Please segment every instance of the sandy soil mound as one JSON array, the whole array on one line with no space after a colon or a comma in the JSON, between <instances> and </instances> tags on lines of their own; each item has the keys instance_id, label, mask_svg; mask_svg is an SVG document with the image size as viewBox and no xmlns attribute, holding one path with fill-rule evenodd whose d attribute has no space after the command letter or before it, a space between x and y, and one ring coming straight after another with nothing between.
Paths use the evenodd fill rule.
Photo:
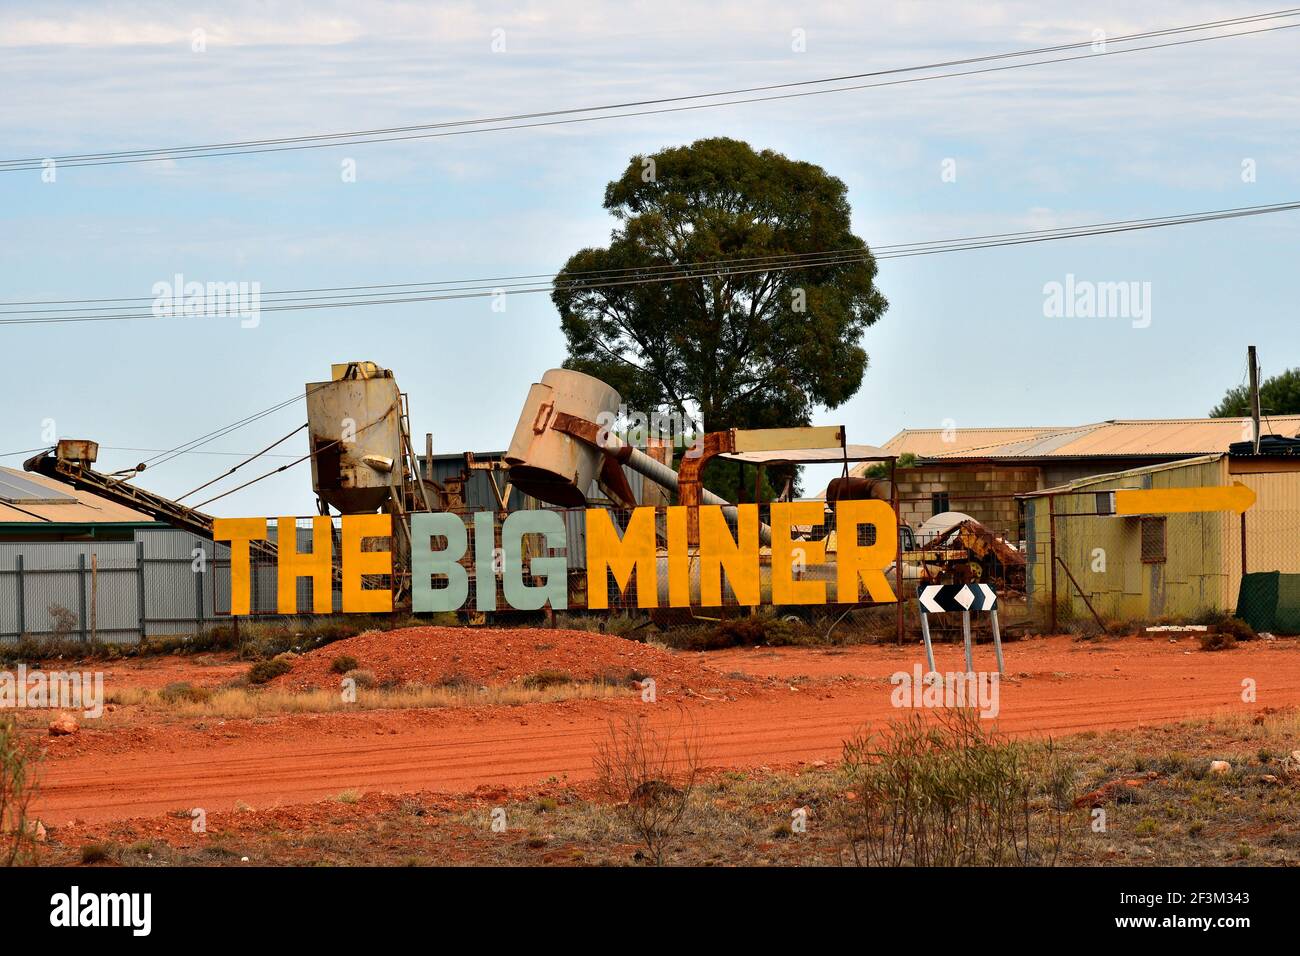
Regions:
<instances>
[{"instance_id":1,"label":"sandy soil mound","mask_svg":"<svg viewBox=\"0 0 1300 956\"><path fill-rule=\"evenodd\" d=\"M367 632L314 650L297 659L291 672L275 680L276 685L292 688L335 686L340 678L330 669L335 658L345 655L356 659L359 667L372 672L380 683L392 681L432 684L460 678L482 685L510 684L543 670L563 671L578 681L604 678L623 681L630 674L655 677L660 687L689 686L697 690L735 683L702 663L698 655L675 653L607 634L570 630L421 627L398 630Z\"/></svg>"}]
</instances>

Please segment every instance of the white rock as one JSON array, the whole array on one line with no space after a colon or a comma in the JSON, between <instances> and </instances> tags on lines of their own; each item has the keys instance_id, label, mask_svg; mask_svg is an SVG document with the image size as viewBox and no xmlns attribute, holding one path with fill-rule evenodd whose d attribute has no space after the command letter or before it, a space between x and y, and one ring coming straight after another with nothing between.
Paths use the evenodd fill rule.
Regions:
<instances>
[{"instance_id":1,"label":"white rock","mask_svg":"<svg viewBox=\"0 0 1300 956\"><path fill-rule=\"evenodd\" d=\"M1230 763L1224 760L1215 760L1210 763L1209 769L1211 773L1220 775L1229 773L1231 769Z\"/></svg>"}]
</instances>

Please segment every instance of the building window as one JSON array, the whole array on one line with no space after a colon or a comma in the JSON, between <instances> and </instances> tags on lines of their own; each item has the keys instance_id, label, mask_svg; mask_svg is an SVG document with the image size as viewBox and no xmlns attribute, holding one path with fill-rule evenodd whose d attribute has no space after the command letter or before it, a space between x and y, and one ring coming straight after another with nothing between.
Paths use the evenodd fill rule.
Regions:
<instances>
[{"instance_id":1,"label":"building window","mask_svg":"<svg viewBox=\"0 0 1300 956\"><path fill-rule=\"evenodd\" d=\"M1095 498L1096 506L1096 513L1099 515L1110 515L1114 514L1114 493L1109 491L1096 493Z\"/></svg>"},{"instance_id":2,"label":"building window","mask_svg":"<svg viewBox=\"0 0 1300 956\"><path fill-rule=\"evenodd\" d=\"M951 510L949 502L949 496L947 492L932 493L932 516Z\"/></svg>"},{"instance_id":3,"label":"building window","mask_svg":"<svg viewBox=\"0 0 1300 956\"><path fill-rule=\"evenodd\" d=\"M1141 543L1141 562L1147 564L1162 563L1166 562L1166 518L1162 516L1156 517L1145 517L1140 519Z\"/></svg>"}]
</instances>

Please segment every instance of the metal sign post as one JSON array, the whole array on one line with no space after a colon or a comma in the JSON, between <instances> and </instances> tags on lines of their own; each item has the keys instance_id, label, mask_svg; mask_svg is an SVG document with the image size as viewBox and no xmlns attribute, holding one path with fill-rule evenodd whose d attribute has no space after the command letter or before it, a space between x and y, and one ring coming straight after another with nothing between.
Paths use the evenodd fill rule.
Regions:
<instances>
[{"instance_id":1,"label":"metal sign post","mask_svg":"<svg viewBox=\"0 0 1300 956\"><path fill-rule=\"evenodd\" d=\"M998 596L988 584L967 585L929 585L921 587L917 597L927 662L930 672L936 671L927 613L961 612L967 673L974 672L971 621L971 612L984 610L989 612L999 674L1003 673L1004 666L996 604Z\"/></svg>"}]
</instances>

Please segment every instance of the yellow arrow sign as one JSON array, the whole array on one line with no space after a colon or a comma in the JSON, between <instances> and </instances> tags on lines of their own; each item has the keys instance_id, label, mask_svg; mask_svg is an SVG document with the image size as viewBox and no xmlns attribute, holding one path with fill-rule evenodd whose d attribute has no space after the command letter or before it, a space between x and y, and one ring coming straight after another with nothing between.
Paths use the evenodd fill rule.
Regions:
<instances>
[{"instance_id":1,"label":"yellow arrow sign","mask_svg":"<svg viewBox=\"0 0 1300 956\"><path fill-rule=\"evenodd\" d=\"M1116 490L1115 495L1116 514L1148 514L1229 511L1243 513L1256 502L1256 492L1238 481L1229 486L1133 490Z\"/></svg>"}]
</instances>

